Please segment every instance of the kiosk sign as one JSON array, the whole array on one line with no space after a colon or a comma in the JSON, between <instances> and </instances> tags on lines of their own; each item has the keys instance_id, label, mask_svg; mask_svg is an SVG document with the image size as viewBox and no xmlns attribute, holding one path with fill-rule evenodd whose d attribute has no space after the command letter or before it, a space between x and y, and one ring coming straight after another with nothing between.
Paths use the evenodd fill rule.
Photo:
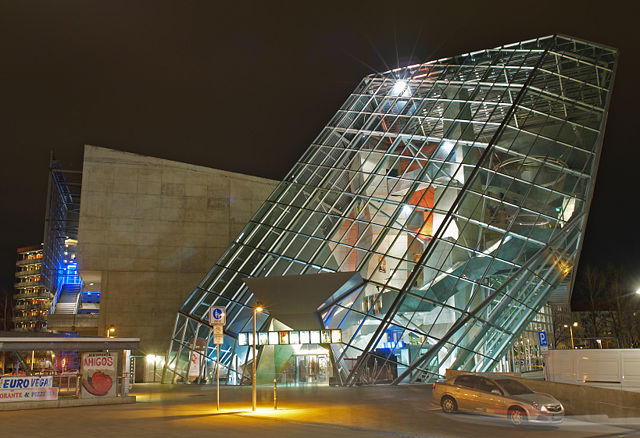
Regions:
<instances>
[{"instance_id":1,"label":"kiosk sign","mask_svg":"<svg viewBox=\"0 0 640 438\"><path fill-rule=\"evenodd\" d=\"M81 398L116 397L117 366L117 358L116 354L107 352L89 352L82 355L82 377L81 381L82 385Z\"/></svg>"},{"instance_id":2,"label":"kiosk sign","mask_svg":"<svg viewBox=\"0 0 640 438\"><path fill-rule=\"evenodd\" d=\"M0 379L0 402L40 401L49 400L58 400L58 388L53 388L52 383L53 379L52 376L5 376Z\"/></svg>"}]
</instances>

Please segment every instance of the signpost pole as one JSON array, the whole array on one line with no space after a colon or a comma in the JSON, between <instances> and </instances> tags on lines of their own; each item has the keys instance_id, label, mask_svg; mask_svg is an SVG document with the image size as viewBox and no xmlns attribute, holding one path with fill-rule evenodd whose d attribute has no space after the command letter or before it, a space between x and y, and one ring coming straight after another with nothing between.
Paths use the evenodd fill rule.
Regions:
<instances>
[{"instance_id":1,"label":"signpost pole","mask_svg":"<svg viewBox=\"0 0 640 438\"><path fill-rule=\"evenodd\" d=\"M220 345L216 345L216 372L217 392L217 409L219 412L220 408L220 397L219 372L220 368L219 363L219 357Z\"/></svg>"},{"instance_id":2,"label":"signpost pole","mask_svg":"<svg viewBox=\"0 0 640 438\"><path fill-rule=\"evenodd\" d=\"M226 320L225 307L220 306L210 307L209 319L213 332L213 341L216 346L216 382L217 404L217 410L220 411L220 381L219 377L220 369L220 347L224 342L224 327Z\"/></svg>"},{"instance_id":3,"label":"signpost pole","mask_svg":"<svg viewBox=\"0 0 640 438\"><path fill-rule=\"evenodd\" d=\"M252 352L253 350L252 371L252 410L255 411L256 409L256 335L257 337L256 330L256 314L257 312L255 308L253 311L253 334L252 338L253 344Z\"/></svg>"}]
</instances>

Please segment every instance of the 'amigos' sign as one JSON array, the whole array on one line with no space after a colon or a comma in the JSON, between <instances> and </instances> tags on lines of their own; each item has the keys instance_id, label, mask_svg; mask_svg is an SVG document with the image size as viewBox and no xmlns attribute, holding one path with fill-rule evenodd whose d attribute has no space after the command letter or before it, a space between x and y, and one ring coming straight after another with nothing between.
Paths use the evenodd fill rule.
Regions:
<instances>
[{"instance_id":1,"label":"'amigos' sign","mask_svg":"<svg viewBox=\"0 0 640 438\"><path fill-rule=\"evenodd\" d=\"M117 357L115 353L101 352L91 352L82 354L82 376L81 383L82 385L81 398L112 397L116 397L117 365Z\"/></svg>"}]
</instances>

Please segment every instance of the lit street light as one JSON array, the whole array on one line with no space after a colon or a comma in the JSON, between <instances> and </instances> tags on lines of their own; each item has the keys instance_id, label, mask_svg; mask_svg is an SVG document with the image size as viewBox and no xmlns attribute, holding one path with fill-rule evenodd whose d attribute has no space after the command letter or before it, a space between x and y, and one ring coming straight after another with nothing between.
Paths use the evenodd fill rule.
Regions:
<instances>
[{"instance_id":1,"label":"lit street light","mask_svg":"<svg viewBox=\"0 0 640 438\"><path fill-rule=\"evenodd\" d=\"M564 324L564 328L569 328L570 330L571 340L571 345L573 350L574 348L574 340L572 328L578 326L578 322L573 322L572 326L570 326L566 324Z\"/></svg>"},{"instance_id":2,"label":"lit street light","mask_svg":"<svg viewBox=\"0 0 640 438\"><path fill-rule=\"evenodd\" d=\"M256 325L257 313L264 311L262 304L259 302L257 302L253 310L253 352L252 375L252 410L255 411L256 409L256 361L256 339L257 335L256 330Z\"/></svg>"},{"instance_id":3,"label":"lit street light","mask_svg":"<svg viewBox=\"0 0 640 438\"><path fill-rule=\"evenodd\" d=\"M106 336L109 338L113 337L113 333L114 334L116 330L115 326L112 325L107 329Z\"/></svg>"}]
</instances>

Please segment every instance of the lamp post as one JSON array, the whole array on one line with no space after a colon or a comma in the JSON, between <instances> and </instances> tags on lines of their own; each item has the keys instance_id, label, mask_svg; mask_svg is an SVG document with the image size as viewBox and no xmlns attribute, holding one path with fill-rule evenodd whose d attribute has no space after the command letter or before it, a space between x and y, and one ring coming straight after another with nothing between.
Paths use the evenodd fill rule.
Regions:
<instances>
[{"instance_id":1,"label":"lamp post","mask_svg":"<svg viewBox=\"0 0 640 438\"><path fill-rule=\"evenodd\" d=\"M572 349L575 349L574 344L574 340L572 328L578 326L578 322L573 322L572 326L570 326L566 324L564 324L564 328L568 328L570 329L571 343Z\"/></svg>"},{"instance_id":2,"label":"lamp post","mask_svg":"<svg viewBox=\"0 0 640 438\"><path fill-rule=\"evenodd\" d=\"M256 330L256 325L257 313L264 311L261 303L257 302L253 310L253 352L252 375L252 410L255 411L256 409L256 364L256 339L257 335Z\"/></svg>"}]
</instances>

